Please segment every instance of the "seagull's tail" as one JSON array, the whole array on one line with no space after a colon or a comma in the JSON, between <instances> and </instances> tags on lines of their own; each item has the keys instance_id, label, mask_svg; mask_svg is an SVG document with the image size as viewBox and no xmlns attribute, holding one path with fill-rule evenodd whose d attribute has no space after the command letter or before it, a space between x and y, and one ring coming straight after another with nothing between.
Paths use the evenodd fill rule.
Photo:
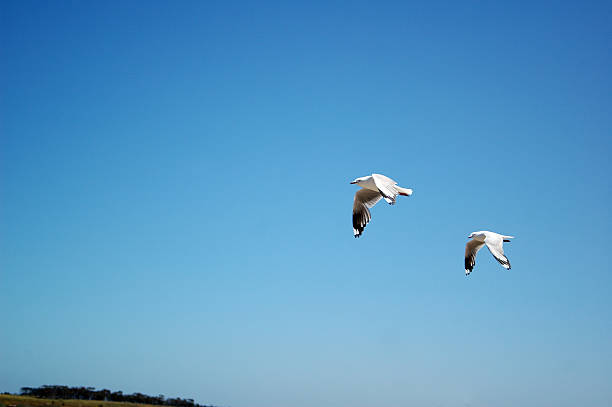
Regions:
<instances>
[{"instance_id":1,"label":"seagull's tail","mask_svg":"<svg viewBox=\"0 0 612 407\"><path fill-rule=\"evenodd\" d=\"M396 185L395 188L399 194L400 195L407 196L411 196L413 192L413 190L411 189L403 188Z\"/></svg>"},{"instance_id":2,"label":"seagull's tail","mask_svg":"<svg viewBox=\"0 0 612 407\"><path fill-rule=\"evenodd\" d=\"M505 242L510 242L509 238L510 239L514 238L514 236L510 236L502 235L504 243Z\"/></svg>"}]
</instances>

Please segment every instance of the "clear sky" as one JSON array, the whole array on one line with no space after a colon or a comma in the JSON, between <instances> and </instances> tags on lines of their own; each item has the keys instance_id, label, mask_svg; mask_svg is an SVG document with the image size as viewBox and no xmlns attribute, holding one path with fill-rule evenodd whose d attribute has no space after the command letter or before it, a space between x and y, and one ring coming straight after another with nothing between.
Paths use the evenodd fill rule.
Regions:
<instances>
[{"instance_id":1,"label":"clear sky","mask_svg":"<svg viewBox=\"0 0 612 407\"><path fill-rule=\"evenodd\" d=\"M194 398L198 402L230 407L502 406L612 406L612 274L610 256L612 145L612 6L610 2L376 2L4 1L0 3L0 289L0 391L17 392L21 386L61 384ZM373 219L360 239L352 238L351 209L356 186L349 181L374 172L384 173L415 192L392 207L381 201L372 211ZM517 236L505 249L513 268L508 273L483 249L471 276L464 276L463 255L468 233L484 229Z\"/></svg>"}]
</instances>

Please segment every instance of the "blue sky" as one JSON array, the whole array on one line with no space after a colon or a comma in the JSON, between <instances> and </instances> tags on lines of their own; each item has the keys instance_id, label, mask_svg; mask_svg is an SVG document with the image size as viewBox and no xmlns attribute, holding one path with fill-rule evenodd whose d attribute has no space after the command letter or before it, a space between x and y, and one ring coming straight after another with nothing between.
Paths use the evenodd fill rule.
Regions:
<instances>
[{"instance_id":1,"label":"blue sky","mask_svg":"<svg viewBox=\"0 0 612 407\"><path fill-rule=\"evenodd\" d=\"M417 405L428 406L609 406L612 402L612 309L610 264L612 116L612 8L609 2L302 2L47 2L7 1L0 3L0 223L0 350L0 391L17 392L21 386L62 384L195 398L197 402L236 407ZM352 238L351 207L356 187L348 181L373 172L384 173L416 192L393 207L379 202L361 239ZM464 277L463 254L468 233L484 229L517 236L505 249L513 267L506 273L485 250L480 254L473 275Z\"/></svg>"}]
</instances>

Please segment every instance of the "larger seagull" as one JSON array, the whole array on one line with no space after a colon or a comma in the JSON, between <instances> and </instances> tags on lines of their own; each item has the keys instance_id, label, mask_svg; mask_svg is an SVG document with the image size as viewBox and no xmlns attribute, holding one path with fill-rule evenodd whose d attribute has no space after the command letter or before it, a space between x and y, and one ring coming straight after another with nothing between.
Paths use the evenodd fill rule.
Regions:
<instances>
[{"instance_id":1,"label":"larger seagull","mask_svg":"<svg viewBox=\"0 0 612 407\"><path fill-rule=\"evenodd\" d=\"M477 232L473 232L467 237L473 240L467 241L465 252L465 272L466 276L470 274L474 267L477 253L485 244L493 256L505 269L510 270L511 266L508 258L504 255L503 246L503 242L510 242L510 239L515 238L512 236L502 235L494 232L486 231L479 231Z\"/></svg>"},{"instance_id":2,"label":"larger seagull","mask_svg":"<svg viewBox=\"0 0 612 407\"><path fill-rule=\"evenodd\" d=\"M356 184L363 189L357 191L354 198L353 213L352 219L354 235L355 238L361 236L367 223L371 220L370 210L377 202L383 198L391 205L395 204L398 195L409 196L413 193L412 189L402 188L392 179L380 174L374 174L358 178L351 182L351 184Z\"/></svg>"}]
</instances>

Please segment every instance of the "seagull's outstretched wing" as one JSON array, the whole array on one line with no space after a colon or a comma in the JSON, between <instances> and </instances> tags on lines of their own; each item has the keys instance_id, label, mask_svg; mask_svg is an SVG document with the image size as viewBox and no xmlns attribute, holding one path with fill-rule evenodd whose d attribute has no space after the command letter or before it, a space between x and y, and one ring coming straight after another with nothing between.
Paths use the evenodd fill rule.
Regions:
<instances>
[{"instance_id":1,"label":"seagull's outstretched wing","mask_svg":"<svg viewBox=\"0 0 612 407\"><path fill-rule=\"evenodd\" d=\"M491 241L487 238L485 242L489 250L493 256L505 269L510 270L511 266L508 258L504 255L503 246L503 239L500 235L500 239L495 239Z\"/></svg>"},{"instance_id":2,"label":"seagull's outstretched wing","mask_svg":"<svg viewBox=\"0 0 612 407\"><path fill-rule=\"evenodd\" d=\"M372 174L372 177L376 186L384 198L386 202L392 205L395 204L398 193L394 187L397 183L392 179L383 175L379 174Z\"/></svg>"},{"instance_id":3,"label":"seagull's outstretched wing","mask_svg":"<svg viewBox=\"0 0 612 407\"><path fill-rule=\"evenodd\" d=\"M358 237L362 234L365 227L371 219L371 215L369 209L373 207L383 196L378 192L366 189L361 189L355 193L352 220L353 223L354 237Z\"/></svg>"},{"instance_id":4,"label":"seagull's outstretched wing","mask_svg":"<svg viewBox=\"0 0 612 407\"><path fill-rule=\"evenodd\" d=\"M470 274L474 267L475 263L475 259L478 251L484 246L484 243L474 239L467 242L465 252L465 272L466 276Z\"/></svg>"}]
</instances>

